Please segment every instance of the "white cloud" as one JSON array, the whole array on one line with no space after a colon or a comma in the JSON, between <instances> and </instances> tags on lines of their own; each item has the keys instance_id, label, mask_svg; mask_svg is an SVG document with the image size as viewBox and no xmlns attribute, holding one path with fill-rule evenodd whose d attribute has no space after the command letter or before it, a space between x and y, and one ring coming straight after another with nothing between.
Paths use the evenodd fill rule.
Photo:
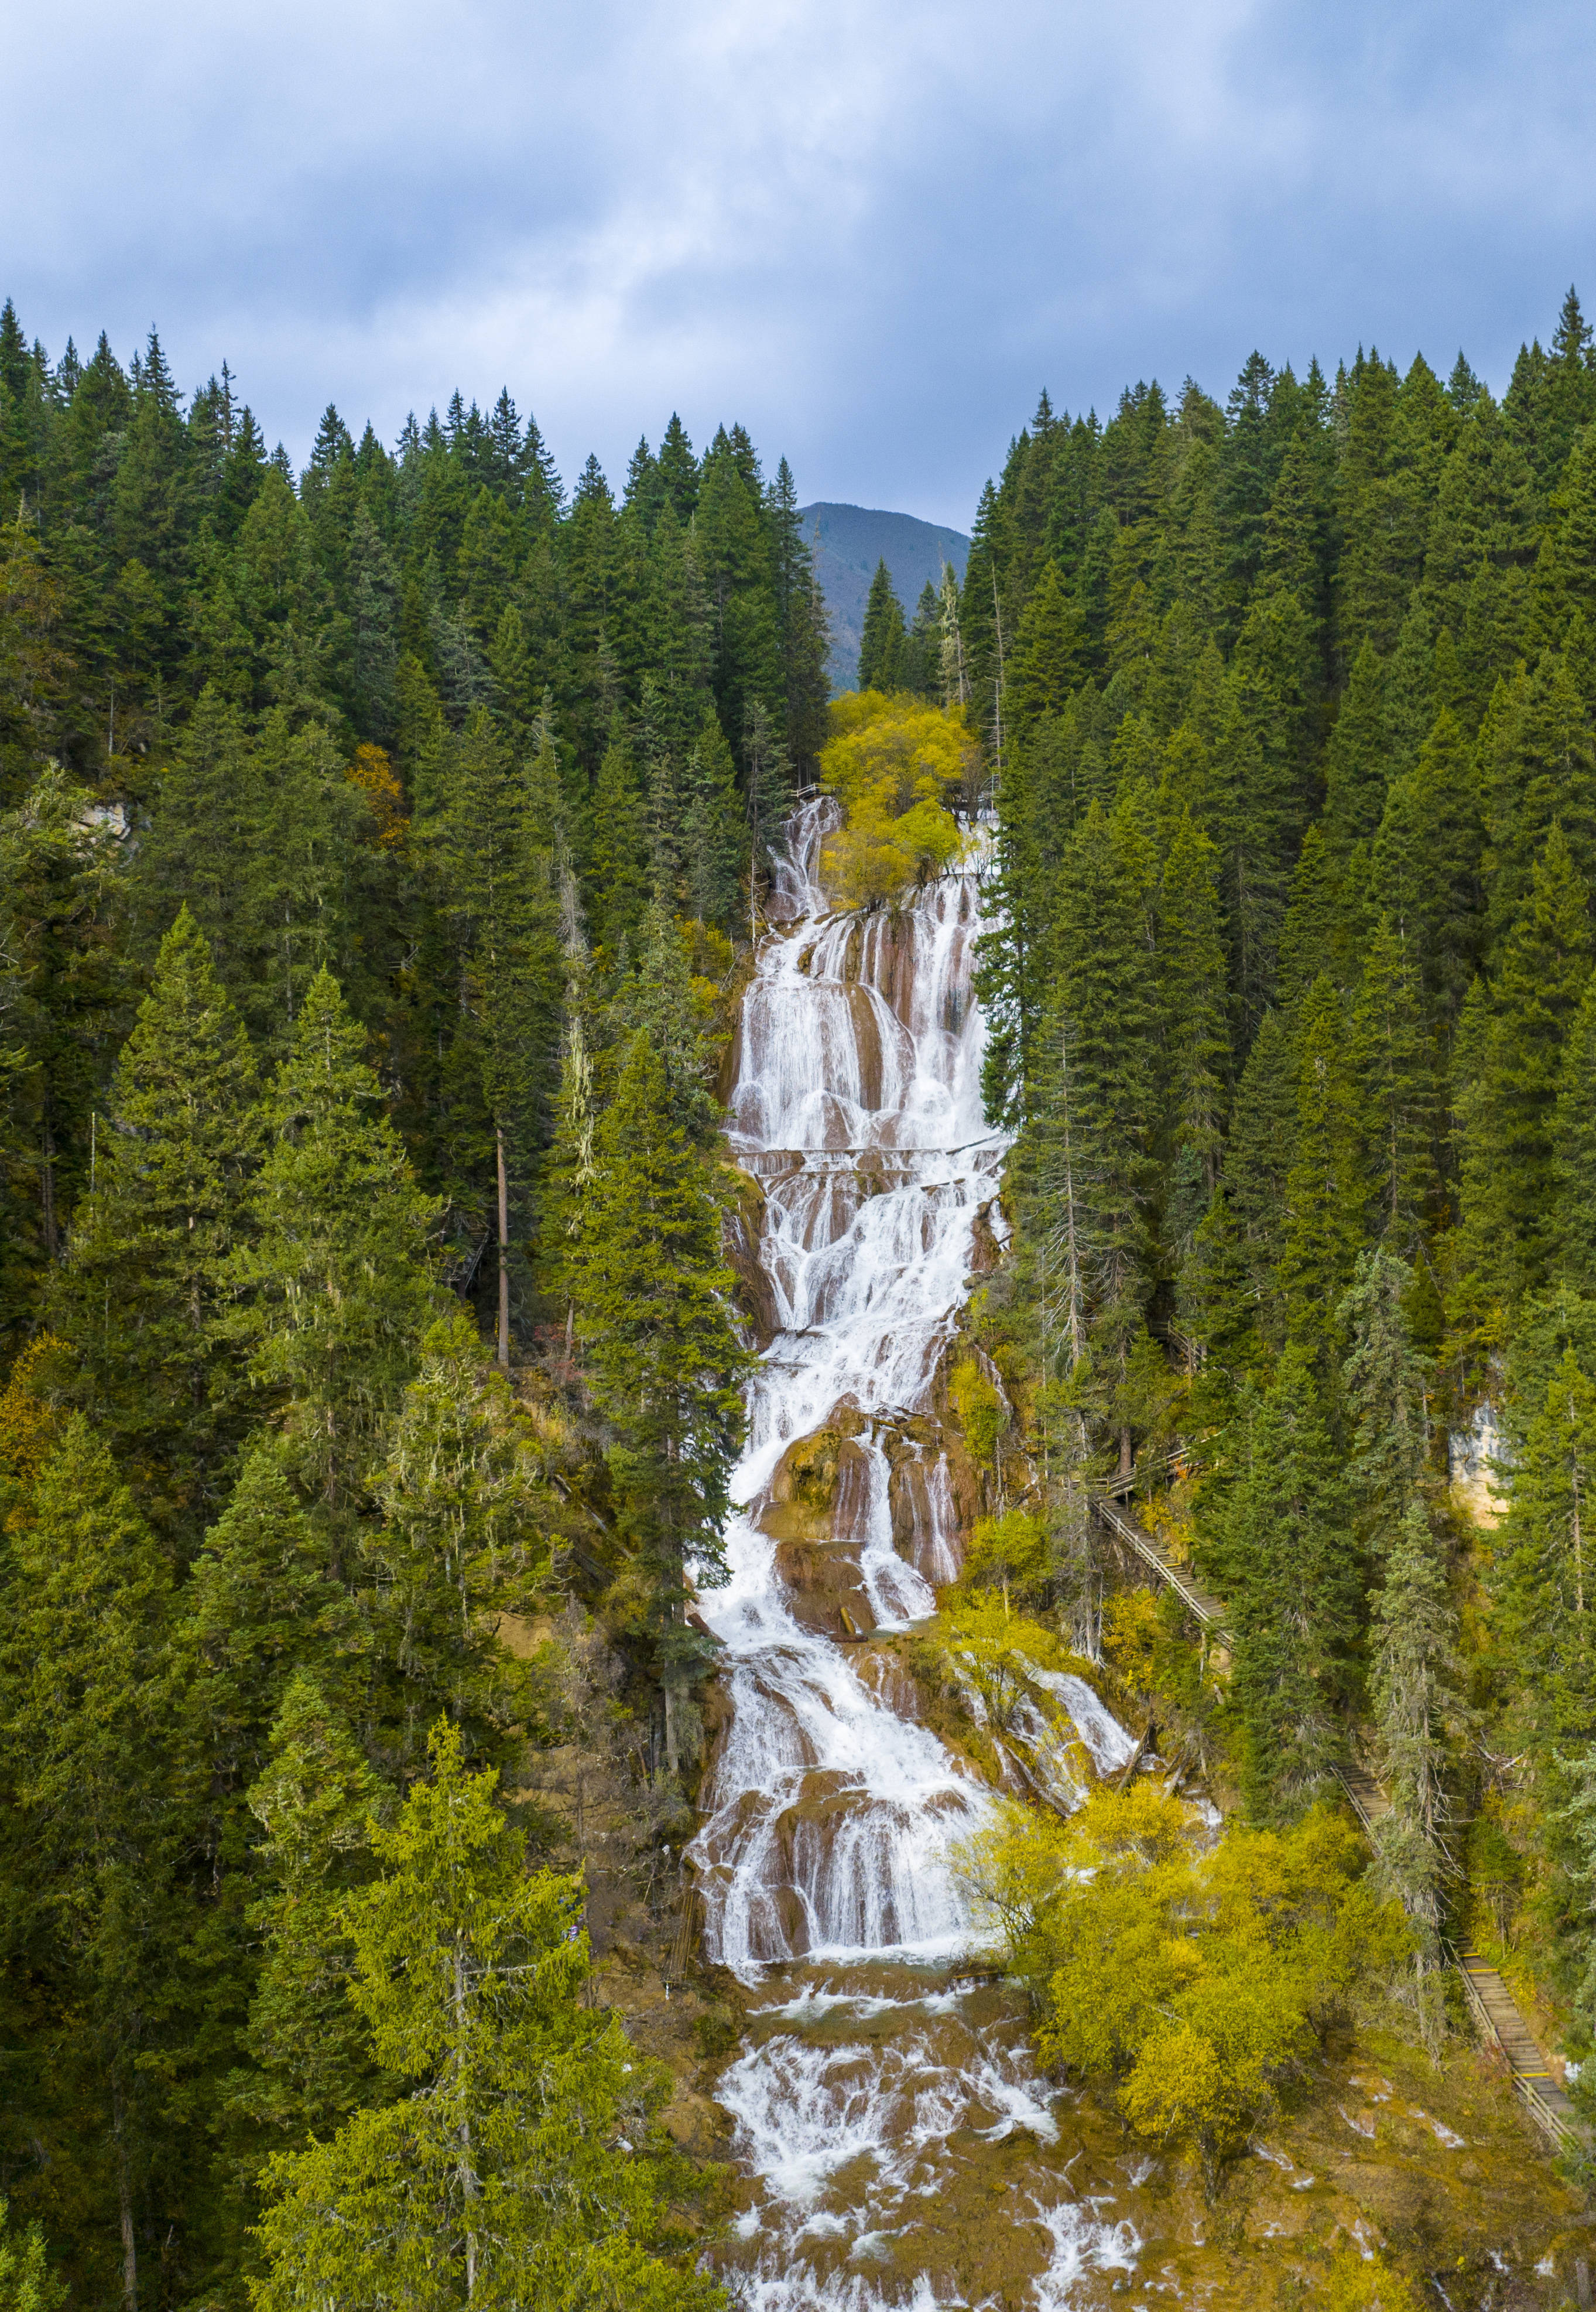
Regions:
<instances>
[{"instance_id":1,"label":"white cloud","mask_svg":"<svg viewBox=\"0 0 1596 2312\"><path fill-rule=\"evenodd\" d=\"M1496 372L1588 259L1596 201L1584 155L1596 30L1583 10L1532 0L1503 17L1477 0L1359 0L1331 13L1306 0L1126 0L1118 7L971 0L591 0L590 5L284 0L214 13L71 1L8 29L9 163L0 197L5 286L51 347L106 325L123 352L156 319L181 374L192 381L229 356L268 431L301 451L327 398L391 435L409 406L510 386L539 416L568 470L594 445L612 469L677 406L696 435L739 414L772 459L785 447L807 494L860 496L959 520L1045 379L1060 401L1107 403L1123 379L1195 371L1220 393L1247 349L1331 359L1363 337L1447 359L1460 337Z\"/></svg>"}]
</instances>

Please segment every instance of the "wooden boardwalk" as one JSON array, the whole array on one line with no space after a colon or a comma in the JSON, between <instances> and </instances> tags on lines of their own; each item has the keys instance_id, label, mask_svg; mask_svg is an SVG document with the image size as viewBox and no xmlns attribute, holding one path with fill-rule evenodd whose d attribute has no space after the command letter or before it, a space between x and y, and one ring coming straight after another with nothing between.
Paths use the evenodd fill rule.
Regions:
<instances>
[{"instance_id":1,"label":"wooden boardwalk","mask_svg":"<svg viewBox=\"0 0 1596 2312\"><path fill-rule=\"evenodd\" d=\"M1138 1557L1163 1583L1173 1590L1205 1629L1228 1648L1231 1642L1225 1607L1195 1580L1188 1568L1180 1565L1121 1501L1103 1495L1093 1503L1100 1519L1115 1539Z\"/></svg>"},{"instance_id":2,"label":"wooden boardwalk","mask_svg":"<svg viewBox=\"0 0 1596 2312\"><path fill-rule=\"evenodd\" d=\"M1476 1952L1443 1947L1462 1984L1470 2016L1482 2039L1501 2050L1514 2088L1556 2150L1584 2149L1586 2135L1574 2106L1499 1973ZM1231 1643L1225 1607L1178 1564L1134 1515L1126 1501L1108 1495L1095 1501L1096 1512L1110 1533L1180 1597L1200 1625L1225 1645ZM1380 1821L1391 1811L1389 1796L1365 1766L1353 1759L1336 1771L1343 1791L1366 1836L1373 1844Z\"/></svg>"}]
</instances>

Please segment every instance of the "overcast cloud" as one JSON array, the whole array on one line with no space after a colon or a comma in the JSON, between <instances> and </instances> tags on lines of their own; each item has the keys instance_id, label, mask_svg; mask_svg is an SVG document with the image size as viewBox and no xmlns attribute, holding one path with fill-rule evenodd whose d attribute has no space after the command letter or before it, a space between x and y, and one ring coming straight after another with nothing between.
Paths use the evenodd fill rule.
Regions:
<instances>
[{"instance_id":1,"label":"overcast cloud","mask_svg":"<svg viewBox=\"0 0 1596 2312\"><path fill-rule=\"evenodd\" d=\"M1394 0L1120 0L1119 6L934 0L587 0L587 5L275 0L201 12L60 0L5 30L6 159L0 207L3 285L55 356L70 329L84 352L102 325L125 359L154 321L186 388L229 359L267 434L301 458L326 401L392 441L409 408L510 389L538 418L568 477L593 448L616 479L633 441L679 408L694 439L741 416L771 464L785 450L803 495L895 507L967 528L977 491L1046 383L1057 405L1107 410L1127 380L1195 376L1220 397L1254 344L1275 361L1348 356L1360 340L1447 368L1459 347L1499 387L1522 336L1548 333L1571 277L1596 305L1596 15L1588 5Z\"/></svg>"}]
</instances>

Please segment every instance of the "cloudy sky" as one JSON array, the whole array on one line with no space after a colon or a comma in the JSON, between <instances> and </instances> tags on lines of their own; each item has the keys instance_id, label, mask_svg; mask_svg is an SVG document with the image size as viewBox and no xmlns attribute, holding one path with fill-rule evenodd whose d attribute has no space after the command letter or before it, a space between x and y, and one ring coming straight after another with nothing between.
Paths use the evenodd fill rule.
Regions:
<instances>
[{"instance_id":1,"label":"cloudy sky","mask_svg":"<svg viewBox=\"0 0 1596 2312\"><path fill-rule=\"evenodd\" d=\"M1194 376L1221 396L1254 344L1276 362L1351 355L1359 341L1448 367L1459 347L1498 386L1522 337L1548 334L1570 278L1596 306L1596 10L1561 0L237 0L211 14L166 0L58 0L8 17L2 285L52 354L105 328L125 356L154 322L186 387L229 359L267 434L301 458L325 402L393 438L409 407L511 388L571 473L590 449L617 475L634 440L679 408L694 439L740 416L772 463L785 450L805 496L852 500L967 526L978 489L1046 383L1057 405L1108 408L1127 380Z\"/></svg>"}]
</instances>

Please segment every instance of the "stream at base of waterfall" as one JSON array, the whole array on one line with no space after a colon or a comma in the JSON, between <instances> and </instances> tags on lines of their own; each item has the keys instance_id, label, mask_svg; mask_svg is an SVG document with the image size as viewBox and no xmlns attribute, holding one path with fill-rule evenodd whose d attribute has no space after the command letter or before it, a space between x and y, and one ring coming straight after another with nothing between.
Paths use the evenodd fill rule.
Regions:
<instances>
[{"instance_id":1,"label":"stream at base of waterfall","mask_svg":"<svg viewBox=\"0 0 1596 2312\"><path fill-rule=\"evenodd\" d=\"M727 1538L730 1581L700 1603L721 1645L727 1719L706 1775L694 1860L704 1907L706 1954L750 1988L749 2036L719 2079L746 2185L721 2268L750 2312L931 2312L943 2306L1085 2306L1127 2284L1141 2246L1132 2204L1149 2162L1038 2074L1015 1995L983 1969L947 1853L990 1809L988 1788L915 1717L914 1688L883 1643L935 1612L934 1587L957 1576L972 1504L937 1420L939 1375L973 1271L995 1259L1005 1233L997 1201L1006 1143L985 1125L979 1091L983 1026L971 988L979 912L978 858L894 911L832 913L819 882L819 854L834 807L815 800L796 812L778 868L767 933L742 1009L728 1134L732 1156L763 1192L757 1263L771 1335L750 1391L748 1442ZM1105 1769L1129 1757L1132 1744L1079 1680L1065 1680L1078 1754Z\"/></svg>"}]
</instances>

